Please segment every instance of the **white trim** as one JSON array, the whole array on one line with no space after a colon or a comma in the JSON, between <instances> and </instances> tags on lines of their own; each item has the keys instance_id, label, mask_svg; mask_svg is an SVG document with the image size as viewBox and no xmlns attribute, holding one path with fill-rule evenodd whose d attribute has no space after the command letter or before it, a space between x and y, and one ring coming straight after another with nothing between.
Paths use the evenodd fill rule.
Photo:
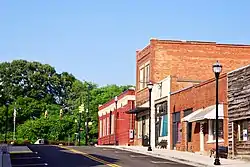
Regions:
<instances>
[{"instance_id":1,"label":"white trim","mask_svg":"<svg viewBox=\"0 0 250 167\"><path fill-rule=\"evenodd\" d=\"M122 107L123 106L127 105L129 100L134 100L135 102L135 95L127 95L122 98L123 99L118 100L117 104L118 110L120 107L122 103ZM111 104L105 108L102 108L104 109L98 111L98 113L99 117L103 115L108 114L111 112L109 111L114 111L115 109L115 102Z\"/></svg>"},{"instance_id":2,"label":"white trim","mask_svg":"<svg viewBox=\"0 0 250 167\"><path fill-rule=\"evenodd\" d=\"M237 69L231 71L226 74L230 74L244 69L250 67L250 63L249 65L244 66Z\"/></svg>"},{"instance_id":3,"label":"white trim","mask_svg":"<svg viewBox=\"0 0 250 167\"><path fill-rule=\"evenodd\" d=\"M212 143L216 143L216 140L211 140L206 142L207 144ZM224 142L224 139L219 139L218 142L220 143Z\"/></svg>"},{"instance_id":4,"label":"white trim","mask_svg":"<svg viewBox=\"0 0 250 167\"><path fill-rule=\"evenodd\" d=\"M203 109L199 109L193 112L181 119L181 122L188 121L188 123L190 119L194 116L202 111L203 111Z\"/></svg>"},{"instance_id":5,"label":"white trim","mask_svg":"<svg viewBox=\"0 0 250 167\"><path fill-rule=\"evenodd\" d=\"M145 63L144 62L144 67L148 65L150 65L150 60L148 61Z\"/></svg>"}]
</instances>

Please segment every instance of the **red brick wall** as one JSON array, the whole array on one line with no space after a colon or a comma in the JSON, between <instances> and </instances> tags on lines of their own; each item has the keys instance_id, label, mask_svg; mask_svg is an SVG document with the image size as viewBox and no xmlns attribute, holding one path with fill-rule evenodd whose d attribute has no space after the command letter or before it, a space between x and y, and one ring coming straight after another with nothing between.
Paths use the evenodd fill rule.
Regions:
<instances>
[{"instance_id":1,"label":"red brick wall","mask_svg":"<svg viewBox=\"0 0 250 167\"><path fill-rule=\"evenodd\" d=\"M239 45L221 44L217 44L214 42L203 42L189 41L185 42L179 41L163 40L151 39L149 45L142 50L136 52L136 88L137 86L136 98L137 104L140 105L144 103L144 101L148 99L148 94L143 91L138 91L139 83L139 68L144 62L150 61L150 80L153 82L158 82L163 79L167 76L170 75L177 80L181 79L192 80L206 80L213 77L212 66L218 59L223 66L223 72L227 72L249 64L250 64L250 46ZM171 91L175 91L192 84L184 82L173 82L171 89Z\"/></svg>"},{"instance_id":2,"label":"red brick wall","mask_svg":"<svg viewBox=\"0 0 250 167\"><path fill-rule=\"evenodd\" d=\"M216 99L215 90L215 82L214 78L204 82L198 85L192 87L185 90L180 91L171 95L170 108L171 117L170 118L170 134L172 135L172 113L181 111L181 118L183 118L184 110L191 108L193 108L193 112L194 111L203 107L207 107L213 105L215 105L215 97ZM228 146L228 125L227 94L227 76L228 75L224 74L220 76L219 83L219 102L224 104L224 144ZM195 151L199 151L200 146L199 127L199 123L193 123L192 141L194 142L189 143L189 146L192 146L192 150ZM185 140L184 136L186 136L186 127L185 123L182 123L182 142L177 145L177 149L183 150L184 149L185 151ZM208 133L209 132L205 131L205 150L209 150L212 146L214 144L206 144L206 142L208 138ZM170 139L170 145L172 149L172 137ZM207 127L207 125L204 126Z\"/></svg>"},{"instance_id":3,"label":"red brick wall","mask_svg":"<svg viewBox=\"0 0 250 167\"><path fill-rule=\"evenodd\" d=\"M127 144L133 145L133 141L134 140L130 141L129 136L129 128L134 129L135 124L134 121L134 116L131 114L126 114L125 112L130 110L131 108L132 110L131 106L134 107L134 101L129 99L128 104L127 104L117 109L117 113L119 113L119 117L116 118L116 132L115 130L116 136L116 140L117 140L119 145L129 145ZM101 145L113 144L115 143L114 134L109 134L105 136L103 136L98 138L98 144ZM103 117L99 117L99 121L104 119L105 118L106 118L111 116L108 114L106 115L101 116ZM106 123L109 124L109 122ZM106 127L108 127L107 125Z\"/></svg>"}]
</instances>

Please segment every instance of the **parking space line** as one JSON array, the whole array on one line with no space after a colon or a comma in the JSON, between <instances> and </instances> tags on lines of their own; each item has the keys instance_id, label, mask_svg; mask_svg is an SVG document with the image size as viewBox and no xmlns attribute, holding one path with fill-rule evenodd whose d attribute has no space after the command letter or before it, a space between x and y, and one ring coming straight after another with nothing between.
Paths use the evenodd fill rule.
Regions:
<instances>
[{"instance_id":1,"label":"parking space line","mask_svg":"<svg viewBox=\"0 0 250 167\"><path fill-rule=\"evenodd\" d=\"M151 163L158 164L170 164L174 165L178 163L173 162L163 161L151 161Z\"/></svg>"},{"instance_id":2,"label":"parking space line","mask_svg":"<svg viewBox=\"0 0 250 167\"><path fill-rule=\"evenodd\" d=\"M46 166L49 164L45 163L40 163L42 164L24 164L12 165L12 167L23 167L36 166Z\"/></svg>"},{"instance_id":3,"label":"parking space line","mask_svg":"<svg viewBox=\"0 0 250 167\"><path fill-rule=\"evenodd\" d=\"M31 151L10 151L11 154L15 154L24 153L34 153Z\"/></svg>"},{"instance_id":4,"label":"parking space line","mask_svg":"<svg viewBox=\"0 0 250 167\"><path fill-rule=\"evenodd\" d=\"M103 148L103 150L107 151L111 151L115 149L109 149Z\"/></svg>"},{"instance_id":5,"label":"parking space line","mask_svg":"<svg viewBox=\"0 0 250 167\"><path fill-rule=\"evenodd\" d=\"M133 158L144 158L149 156L141 155L129 155Z\"/></svg>"},{"instance_id":6,"label":"parking space line","mask_svg":"<svg viewBox=\"0 0 250 167\"><path fill-rule=\"evenodd\" d=\"M132 154L129 152L120 151L116 151L114 152L119 154L119 153L123 154L121 153L126 154Z\"/></svg>"},{"instance_id":7,"label":"parking space line","mask_svg":"<svg viewBox=\"0 0 250 167\"><path fill-rule=\"evenodd\" d=\"M58 147L69 150L74 153L83 155L84 156L88 158L103 164L111 167L122 167L116 164L112 163L106 161L93 156L83 152L70 148L62 146L58 146Z\"/></svg>"}]
</instances>

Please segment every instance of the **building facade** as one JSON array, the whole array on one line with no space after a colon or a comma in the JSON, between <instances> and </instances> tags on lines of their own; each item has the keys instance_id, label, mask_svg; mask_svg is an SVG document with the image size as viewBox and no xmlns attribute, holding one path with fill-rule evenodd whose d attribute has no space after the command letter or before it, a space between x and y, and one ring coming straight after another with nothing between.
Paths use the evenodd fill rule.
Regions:
<instances>
[{"instance_id":1,"label":"building facade","mask_svg":"<svg viewBox=\"0 0 250 167\"><path fill-rule=\"evenodd\" d=\"M135 121L134 123L135 118L134 114L127 114L126 112L134 108L135 104L135 91L134 89L130 89L120 94L117 98L117 100L113 99L106 103L100 106L99 107L98 115L99 121L99 131L98 144L101 145L133 145L134 141L134 137Z\"/></svg>"},{"instance_id":2,"label":"building facade","mask_svg":"<svg viewBox=\"0 0 250 167\"><path fill-rule=\"evenodd\" d=\"M250 93L249 95L250 89L250 66L246 66L231 72L229 73L228 74L228 106L229 128L229 153L232 157L239 156L244 158L245 157L249 158L250 156Z\"/></svg>"},{"instance_id":3,"label":"building facade","mask_svg":"<svg viewBox=\"0 0 250 167\"><path fill-rule=\"evenodd\" d=\"M168 76L167 77L159 82L160 83L154 84L152 91L152 97L151 120L151 125L152 131L151 129L152 135L152 142L151 142L153 147L157 147L159 143L163 141L164 140L169 141L170 139L170 125L169 127L170 113L169 109L170 101L170 92L171 78L172 77ZM169 149L169 143L165 148Z\"/></svg>"},{"instance_id":4,"label":"building facade","mask_svg":"<svg viewBox=\"0 0 250 167\"><path fill-rule=\"evenodd\" d=\"M197 85L190 87L171 93L171 100L170 111L171 115L170 120L170 134L171 132L170 145L171 149L194 152L207 153L213 148L215 148L215 127L216 111L215 106L216 92L216 88L215 79L211 79ZM228 146L228 124L227 89L227 74L222 74L219 79L219 145Z\"/></svg>"},{"instance_id":5,"label":"building facade","mask_svg":"<svg viewBox=\"0 0 250 167\"><path fill-rule=\"evenodd\" d=\"M144 49L136 51L136 108L130 113L136 114L136 131L142 131L138 138L135 139L135 144L138 145L148 146L149 144L148 134L149 116L149 105L148 101L149 97L149 92L147 88L147 83L151 82L157 84L162 80L168 76L170 76L170 83L169 81L170 93L199 83L208 79L214 77L211 67L218 59L223 66L223 72L227 72L245 65L249 64L250 56L250 46L244 45L218 44L214 42L187 41L165 40L151 39L149 45L144 48ZM151 118L154 118L153 111L154 113L154 104L151 105ZM151 133L151 145L155 145L155 139Z\"/></svg>"}]
</instances>

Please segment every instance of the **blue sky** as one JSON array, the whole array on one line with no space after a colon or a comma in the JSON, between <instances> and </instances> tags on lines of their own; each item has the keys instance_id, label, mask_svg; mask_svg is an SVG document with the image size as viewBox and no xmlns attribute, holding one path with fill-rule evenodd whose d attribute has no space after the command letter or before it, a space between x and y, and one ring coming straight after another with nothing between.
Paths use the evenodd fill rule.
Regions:
<instances>
[{"instance_id":1,"label":"blue sky","mask_svg":"<svg viewBox=\"0 0 250 167\"><path fill-rule=\"evenodd\" d=\"M168 39L201 40L216 41L222 43L237 43L250 44L250 24L249 20L250 12L249 8L250 4L250 0L243 0L239 1L233 0L156 0L71 0L0 0L0 62L18 59L34 60L50 64L55 67L58 72L66 71L71 73L81 80L90 80L100 85L113 84L135 84L135 51L147 45L150 38Z\"/></svg>"}]
</instances>

